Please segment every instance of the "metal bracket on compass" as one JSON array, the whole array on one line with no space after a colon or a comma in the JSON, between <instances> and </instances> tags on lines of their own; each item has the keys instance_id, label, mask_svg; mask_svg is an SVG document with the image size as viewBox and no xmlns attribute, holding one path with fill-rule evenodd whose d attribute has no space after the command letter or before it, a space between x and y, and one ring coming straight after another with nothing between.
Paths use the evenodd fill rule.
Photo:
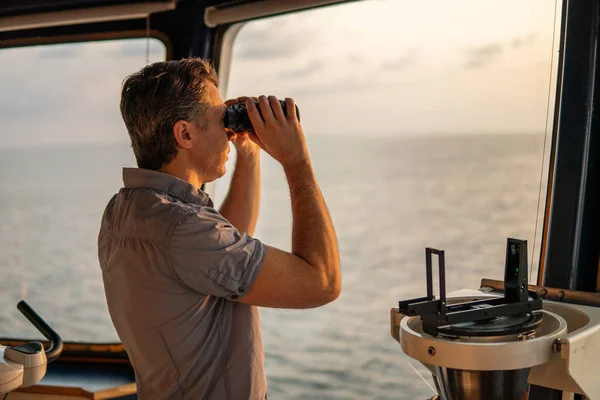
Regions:
<instances>
[{"instance_id":1,"label":"metal bracket on compass","mask_svg":"<svg viewBox=\"0 0 600 400\"><path fill-rule=\"evenodd\" d=\"M527 241L508 238L507 241L504 282L504 296L500 298L489 299L463 303L448 305L446 301L445 268L445 258L444 251L426 247L426 262L427 296L399 302L399 310L409 316L420 315L424 332L433 336L437 336L438 328L459 323L481 321L501 316L525 314L542 309L542 300L538 298L537 292L528 290L527 272ZM439 300L435 300L433 293L432 254L438 255L439 265Z\"/></svg>"}]
</instances>

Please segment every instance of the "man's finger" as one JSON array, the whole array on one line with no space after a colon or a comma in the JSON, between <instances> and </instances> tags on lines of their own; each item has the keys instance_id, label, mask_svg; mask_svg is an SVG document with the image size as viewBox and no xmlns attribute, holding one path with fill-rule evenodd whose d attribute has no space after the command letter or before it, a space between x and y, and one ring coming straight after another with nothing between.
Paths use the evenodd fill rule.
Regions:
<instances>
[{"instance_id":1,"label":"man's finger","mask_svg":"<svg viewBox=\"0 0 600 400\"><path fill-rule=\"evenodd\" d=\"M269 96L268 98L274 115L277 120L281 121L285 120L285 116L282 109L281 105L278 100L275 96Z\"/></svg>"},{"instance_id":2,"label":"man's finger","mask_svg":"<svg viewBox=\"0 0 600 400\"><path fill-rule=\"evenodd\" d=\"M262 116L265 122L265 124L270 125L274 125L276 121L275 122L275 117L271 108L269 101L266 96L263 95L259 97L259 105Z\"/></svg>"},{"instance_id":3,"label":"man's finger","mask_svg":"<svg viewBox=\"0 0 600 400\"><path fill-rule=\"evenodd\" d=\"M248 100L247 99L246 104L248 115L253 126L255 130L265 129L264 128L265 123L261 118L256 105L253 100Z\"/></svg>"},{"instance_id":4,"label":"man's finger","mask_svg":"<svg viewBox=\"0 0 600 400\"><path fill-rule=\"evenodd\" d=\"M233 99L229 99L224 102L225 106L229 106L233 104L245 102L249 99L251 99L251 97L247 96L243 96Z\"/></svg>"},{"instance_id":5,"label":"man's finger","mask_svg":"<svg viewBox=\"0 0 600 400\"><path fill-rule=\"evenodd\" d=\"M294 100L291 98L286 98L285 101L286 105L286 109L287 119L292 121L297 120L297 118L295 104Z\"/></svg>"}]
</instances>

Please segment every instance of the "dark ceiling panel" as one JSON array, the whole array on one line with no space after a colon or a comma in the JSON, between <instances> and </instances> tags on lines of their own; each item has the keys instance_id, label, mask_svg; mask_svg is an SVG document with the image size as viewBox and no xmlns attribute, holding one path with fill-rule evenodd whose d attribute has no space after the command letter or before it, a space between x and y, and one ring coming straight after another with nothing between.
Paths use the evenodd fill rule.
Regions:
<instances>
[{"instance_id":1,"label":"dark ceiling panel","mask_svg":"<svg viewBox=\"0 0 600 400\"><path fill-rule=\"evenodd\" d=\"M67 10L90 7L107 6L126 4L154 2L159 0L5 0L0 3L0 16L10 16L30 14L42 12L50 12Z\"/></svg>"}]
</instances>

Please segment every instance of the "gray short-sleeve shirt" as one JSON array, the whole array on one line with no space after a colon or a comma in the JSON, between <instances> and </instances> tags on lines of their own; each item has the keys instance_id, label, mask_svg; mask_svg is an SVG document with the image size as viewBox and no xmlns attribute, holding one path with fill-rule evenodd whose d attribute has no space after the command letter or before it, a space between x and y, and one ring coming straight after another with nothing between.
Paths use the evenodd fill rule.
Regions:
<instances>
[{"instance_id":1,"label":"gray short-sleeve shirt","mask_svg":"<svg viewBox=\"0 0 600 400\"><path fill-rule=\"evenodd\" d=\"M264 374L264 356L257 308L237 302L254 282L263 261L264 247L260 241L240 232L215 210L208 195L185 181L160 172L126 167L123 171L124 187L111 199L104 212L98 239L98 252L107 302L112 321L134 367L139 398L147 399L264 399L266 395L266 382Z\"/></svg>"}]
</instances>

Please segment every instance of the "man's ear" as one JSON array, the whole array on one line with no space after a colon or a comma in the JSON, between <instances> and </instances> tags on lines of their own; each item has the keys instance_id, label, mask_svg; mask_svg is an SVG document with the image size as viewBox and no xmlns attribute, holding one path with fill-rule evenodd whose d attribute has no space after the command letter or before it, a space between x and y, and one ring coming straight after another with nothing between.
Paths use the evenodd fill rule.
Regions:
<instances>
[{"instance_id":1,"label":"man's ear","mask_svg":"<svg viewBox=\"0 0 600 400\"><path fill-rule=\"evenodd\" d=\"M178 145L183 148L188 149L192 147L192 139L190 130L191 126L190 122L183 120L178 120L173 126L173 134Z\"/></svg>"}]
</instances>

